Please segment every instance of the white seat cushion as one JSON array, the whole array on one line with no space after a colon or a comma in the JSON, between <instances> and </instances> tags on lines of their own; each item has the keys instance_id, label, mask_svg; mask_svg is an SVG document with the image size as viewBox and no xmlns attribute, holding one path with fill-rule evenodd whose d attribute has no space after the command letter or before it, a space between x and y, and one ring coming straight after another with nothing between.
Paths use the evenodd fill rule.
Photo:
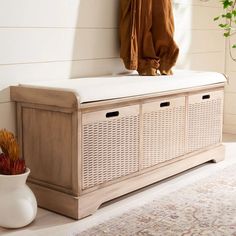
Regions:
<instances>
[{"instance_id":1,"label":"white seat cushion","mask_svg":"<svg viewBox=\"0 0 236 236\"><path fill-rule=\"evenodd\" d=\"M74 92L79 99L80 103L91 102L112 99L128 97L175 90L190 88L207 85L225 82L226 80L225 76L222 74L214 72L202 72L182 70L176 70L172 76L144 76L144 77L136 75L118 76L100 77L84 78L72 79L53 81L43 81L39 82L19 84L22 86L45 88L50 89L54 89Z\"/></svg>"}]
</instances>

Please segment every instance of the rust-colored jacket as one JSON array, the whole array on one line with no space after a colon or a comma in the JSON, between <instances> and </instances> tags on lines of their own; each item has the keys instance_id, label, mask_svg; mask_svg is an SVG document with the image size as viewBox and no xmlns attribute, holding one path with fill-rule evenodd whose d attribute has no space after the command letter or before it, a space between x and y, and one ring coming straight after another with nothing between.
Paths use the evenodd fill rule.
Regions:
<instances>
[{"instance_id":1,"label":"rust-colored jacket","mask_svg":"<svg viewBox=\"0 0 236 236\"><path fill-rule=\"evenodd\" d=\"M157 70L159 70L161 74L171 74L171 69L177 59L179 51L178 47L174 41L173 37L174 29L174 23L171 0L120 0L120 40L121 46L120 51L120 55L127 69L138 71L140 75L157 75Z\"/></svg>"}]
</instances>

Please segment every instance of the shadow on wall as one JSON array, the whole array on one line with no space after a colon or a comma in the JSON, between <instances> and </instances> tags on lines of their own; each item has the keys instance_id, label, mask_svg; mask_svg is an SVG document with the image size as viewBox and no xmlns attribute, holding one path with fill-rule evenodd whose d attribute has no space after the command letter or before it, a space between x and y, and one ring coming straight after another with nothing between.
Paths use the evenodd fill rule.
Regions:
<instances>
[{"instance_id":1,"label":"shadow on wall","mask_svg":"<svg viewBox=\"0 0 236 236\"><path fill-rule=\"evenodd\" d=\"M118 74L126 71L120 58L119 57L119 45L118 28L119 6L119 0L80 0L79 2L78 9L77 26L74 31L74 42L72 55L71 72L71 78Z\"/></svg>"},{"instance_id":2,"label":"shadow on wall","mask_svg":"<svg viewBox=\"0 0 236 236\"><path fill-rule=\"evenodd\" d=\"M184 4L174 3L173 6L174 17L175 23L175 40L178 45L180 49L180 52L177 64L177 67L183 69L190 69L191 67L191 62L187 57L188 52L189 54L192 37L192 31L190 30L192 27L192 8L188 5Z\"/></svg>"},{"instance_id":3,"label":"shadow on wall","mask_svg":"<svg viewBox=\"0 0 236 236\"><path fill-rule=\"evenodd\" d=\"M224 72L225 59L225 41L223 37L222 38L222 33L218 28L217 24L213 20L215 16L219 15L221 10L219 2L202 2L199 0L196 4L192 5L191 3L180 3L176 0L176 3L174 3L175 27L175 37L178 44L180 48L180 53L176 68L177 67L183 69L200 70Z\"/></svg>"}]
</instances>

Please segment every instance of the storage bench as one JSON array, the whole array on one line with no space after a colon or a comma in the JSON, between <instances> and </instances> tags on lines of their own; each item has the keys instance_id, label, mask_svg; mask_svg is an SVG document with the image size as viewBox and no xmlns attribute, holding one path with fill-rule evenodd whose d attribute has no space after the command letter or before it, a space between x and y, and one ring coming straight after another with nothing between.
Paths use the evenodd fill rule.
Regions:
<instances>
[{"instance_id":1,"label":"storage bench","mask_svg":"<svg viewBox=\"0 0 236 236\"><path fill-rule=\"evenodd\" d=\"M102 203L181 172L185 170L211 160L217 162L224 159L224 148L221 142L222 136L223 102L225 77L219 73L203 72L180 71L173 76L147 77L141 77L133 75L108 77L86 78L47 82L29 83L11 87L11 99L17 103L17 131L23 157L31 171L28 183L36 196L39 206L65 215L76 219L80 219L93 213Z\"/></svg>"}]
</instances>

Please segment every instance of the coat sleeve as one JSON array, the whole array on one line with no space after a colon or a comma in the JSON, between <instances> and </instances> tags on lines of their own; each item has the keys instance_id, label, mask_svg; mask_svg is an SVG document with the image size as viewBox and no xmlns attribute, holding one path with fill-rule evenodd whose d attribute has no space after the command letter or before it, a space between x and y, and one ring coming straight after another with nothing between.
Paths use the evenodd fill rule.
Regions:
<instances>
[{"instance_id":1,"label":"coat sleeve","mask_svg":"<svg viewBox=\"0 0 236 236\"><path fill-rule=\"evenodd\" d=\"M172 0L153 0L153 25L152 29L154 45L156 53L156 56L160 59L160 63L159 70L162 74L172 74L171 69L175 64L179 53L179 49L174 40L174 22L172 6Z\"/></svg>"},{"instance_id":2,"label":"coat sleeve","mask_svg":"<svg viewBox=\"0 0 236 236\"><path fill-rule=\"evenodd\" d=\"M136 20L137 14L136 15L137 1L139 0L120 0L120 23L119 27L120 45L120 56L123 60L126 68L130 70L136 70L138 66L138 43L136 26L137 22Z\"/></svg>"}]
</instances>

